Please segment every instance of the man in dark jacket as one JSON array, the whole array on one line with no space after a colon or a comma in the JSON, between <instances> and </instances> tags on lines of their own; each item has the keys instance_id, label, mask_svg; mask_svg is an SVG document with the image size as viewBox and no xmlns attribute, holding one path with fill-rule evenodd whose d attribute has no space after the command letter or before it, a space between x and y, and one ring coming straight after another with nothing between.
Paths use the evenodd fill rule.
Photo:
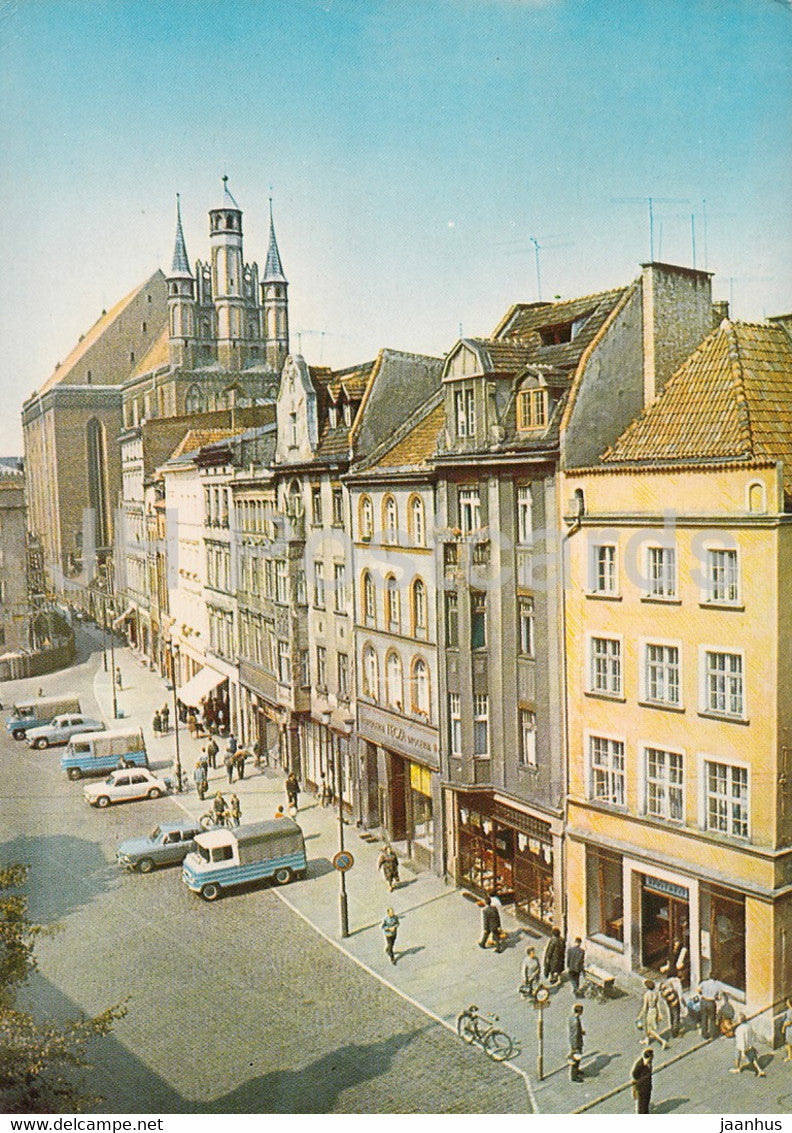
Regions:
<instances>
[{"instance_id":1,"label":"man in dark jacket","mask_svg":"<svg viewBox=\"0 0 792 1133\"><path fill-rule=\"evenodd\" d=\"M636 1102L636 1114L648 1114L650 1110L650 1103L652 1091L652 1073L654 1050L650 1047L645 1050L633 1066L631 1074L633 1096Z\"/></svg>"},{"instance_id":2,"label":"man in dark jacket","mask_svg":"<svg viewBox=\"0 0 792 1133\"><path fill-rule=\"evenodd\" d=\"M570 946L567 952L567 969L573 986L575 998L580 995L580 980L585 968L585 955L582 945L582 940L578 936L572 946Z\"/></svg>"},{"instance_id":3,"label":"man in dark jacket","mask_svg":"<svg viewBox=\"0 0 792 1133\"><path fill-rule=\"evenodd\" d=\"M572 1014L568 1017L568 1027L569 1049L568 1061L570 1068L570 1080L574 1082L584 1081L584 1077L580 1065L582 1058L585 1031L582 1025L583 1004L575 1004Z\"/></svg>"},{"instance_id":4,"label":"man in dark jacket","mask_svg":"<svg viewBox=\"0 0 792 1133\"><path fill-rule=\"evenodd\" d=\"M482 909L482 924L483 934L481 939L478 943L480 948L485 948L489 938L492 937L497 952L502 952L502 946L500 936L501 923L498 909L492 905L490 896L484 898L484 905Z\"/></svg>"},{"instance_id":5,"label":"man in dark jacket","mask_svg":"<svg viewBox=\"0 0 792 1133\"><path fill-rule=\"evenodd\" d=\"M565 948L564 941L558 928L553 928L551 936L546 947L543 959L543 964L545 977L553 985L558 984L564 969L565 955Z\"/></svg>"}]
</instances>

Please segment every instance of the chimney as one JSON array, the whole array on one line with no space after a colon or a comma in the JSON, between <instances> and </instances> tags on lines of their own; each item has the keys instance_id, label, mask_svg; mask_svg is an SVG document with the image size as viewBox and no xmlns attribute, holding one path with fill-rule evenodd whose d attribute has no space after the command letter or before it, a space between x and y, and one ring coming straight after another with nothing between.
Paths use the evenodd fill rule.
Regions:
<instances>
[{"instance_id":1,"label":"chimney","mask_svg":"<svg viewBox=\"0 0 792 1133\"><path fill-rule=\"evenodd\" d=\"M791 338L792 336L792 314L785 314L768 317L767 321L770 325L782 327Z\"/></svg>"},{"instance_id":2,"label":"chimney","mask_svg":"<svg viewBox=\"0 0 792 1133\"><path fill-rule=\"evenodd\" d=\"M719 300L712 303L712 323L713 329L717 329L723 320L729 318L729 300Z\"/></svg>"},{"instance_id":3,"label":"chimney","mask_svg":"<svg viewBox=\"0 0 792 1133\"><path fill-rule=\"evenodd\" d=\"M642 265L643 364L645 408L654 401L674 372L712 330L713 309L711 289L712 273L684 267L654 262Z\"/></svg>"}]
</instances>

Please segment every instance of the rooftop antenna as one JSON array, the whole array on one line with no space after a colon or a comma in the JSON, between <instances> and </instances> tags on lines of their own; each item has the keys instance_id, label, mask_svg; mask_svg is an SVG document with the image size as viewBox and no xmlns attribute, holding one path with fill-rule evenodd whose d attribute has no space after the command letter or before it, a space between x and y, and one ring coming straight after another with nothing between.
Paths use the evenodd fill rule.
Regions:
<instances>
[{"instance_id":1,"label":"rooftop antenna","mask_svg":"<svg viewBox=\"0 0 792 1133\"><path fill-rule=\"evenodd\" d=\"M673 198L663 198L650 196L648 197L634 197L614 198L610 199L612 203L633 203L648 204L649 237L650 245L650 262L654 262L654 206L658 204L678 203L689 204L689 199Z\"/></svg>"},{"instance_id":2,"label":"rooftop antenna","mask_svg":"<svg viewBox=\"0 0 792 1133\"><path fill-rule=\"evenodd\" d=\"M533 249L537 284L537 301L541 301L541 275L540 254L541 250L555 250L574 246L573 242L567 241L559 242L562 238L556 234L541 237L529 236L529 242ZM524 254L532 249L526 246L516 247L510 246L505 254Z\"/></svg>"},{"instance_id":3,"label":"rooftop antenna","mask_svg":"<svg viewBox=\"0 0 792 1133\"><path fill-rule=\"evenodd\" d=\"M695 221L695 214L693 211L690 216L691 228L692 265L696 269L696 244Z\"/></svg>"},{"instance_id":4,"label":"rooftop antenna","mask_svg":"<svg viewBox=\"0 0 792 1133\"><path fill-rule=\"evenodd\" d=\"M537 301L541 302L541 286L540 263L540 245L538 240L535 236L528 237L534 248L536 273L537 293Z\"/></svg>"}]
</instances>

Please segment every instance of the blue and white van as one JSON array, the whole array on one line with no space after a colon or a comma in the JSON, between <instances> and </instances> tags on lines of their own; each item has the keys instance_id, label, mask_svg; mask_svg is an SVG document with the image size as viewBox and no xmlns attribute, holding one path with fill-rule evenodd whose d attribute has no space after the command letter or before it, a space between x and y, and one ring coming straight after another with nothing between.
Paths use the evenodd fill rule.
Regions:
<instances>
[{"instance_id":1,"label":"blue and white van","mask_svg":"<svg viewBox=\"0 0 792 1133\"><path fill-rule=\"evenodd\" d=\"M186 856L183 864L182 879L186 886L208 901L217 900L223 890L247 883L272 878L277 884L286 884L294 878L306 876L307 862L303 832L299 825L289 818L280 818L227 829L219 828L195 836L196 850Z\"/></svg>"},{"instance_id":2,"label":"blue and white van","mask_svg":"<svg viewBox=\"0 0 792 1133\"><path fill-rule=\"evenodd\" d=\"M85 776L107 773L119 767L148 766L148 760L143 733L139 728L85 733L74 736L67 746L61 759L61 767L73 781Z\"/></svg>"},{"instance_id":3,"label":"blue and white van","mask_svg":"<svg viewBox=\"0 0 792 1133\"><path fill-rule=\"evenodd\" d=\"M6 719L6 727L15 740L23 740L28 730L50 724L55 717L64 714L79 714L81 710L79 697L71 692L55 696L41 697L26 701L20 701L14 704L11 716Z\"/></svg>"}]
</instances>

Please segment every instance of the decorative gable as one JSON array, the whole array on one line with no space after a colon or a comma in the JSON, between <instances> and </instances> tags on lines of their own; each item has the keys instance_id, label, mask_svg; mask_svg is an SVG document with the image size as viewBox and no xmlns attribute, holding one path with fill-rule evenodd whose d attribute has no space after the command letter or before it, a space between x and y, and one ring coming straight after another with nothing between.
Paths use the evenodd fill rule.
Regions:
<instances>
[{"instance_id":1,"label":"decorative gable","mask_svg":"<svg viewBox=\"0 0 792 1133\"><path fill-rule=\"evenodd\" d=\"M277 401L277 436L276 463L281 464L298 464L314 458L318 443L318 417L317 394L307 365L302 357L289 355L286 359L282 373Z\"/></svg>"}]
</instances>

